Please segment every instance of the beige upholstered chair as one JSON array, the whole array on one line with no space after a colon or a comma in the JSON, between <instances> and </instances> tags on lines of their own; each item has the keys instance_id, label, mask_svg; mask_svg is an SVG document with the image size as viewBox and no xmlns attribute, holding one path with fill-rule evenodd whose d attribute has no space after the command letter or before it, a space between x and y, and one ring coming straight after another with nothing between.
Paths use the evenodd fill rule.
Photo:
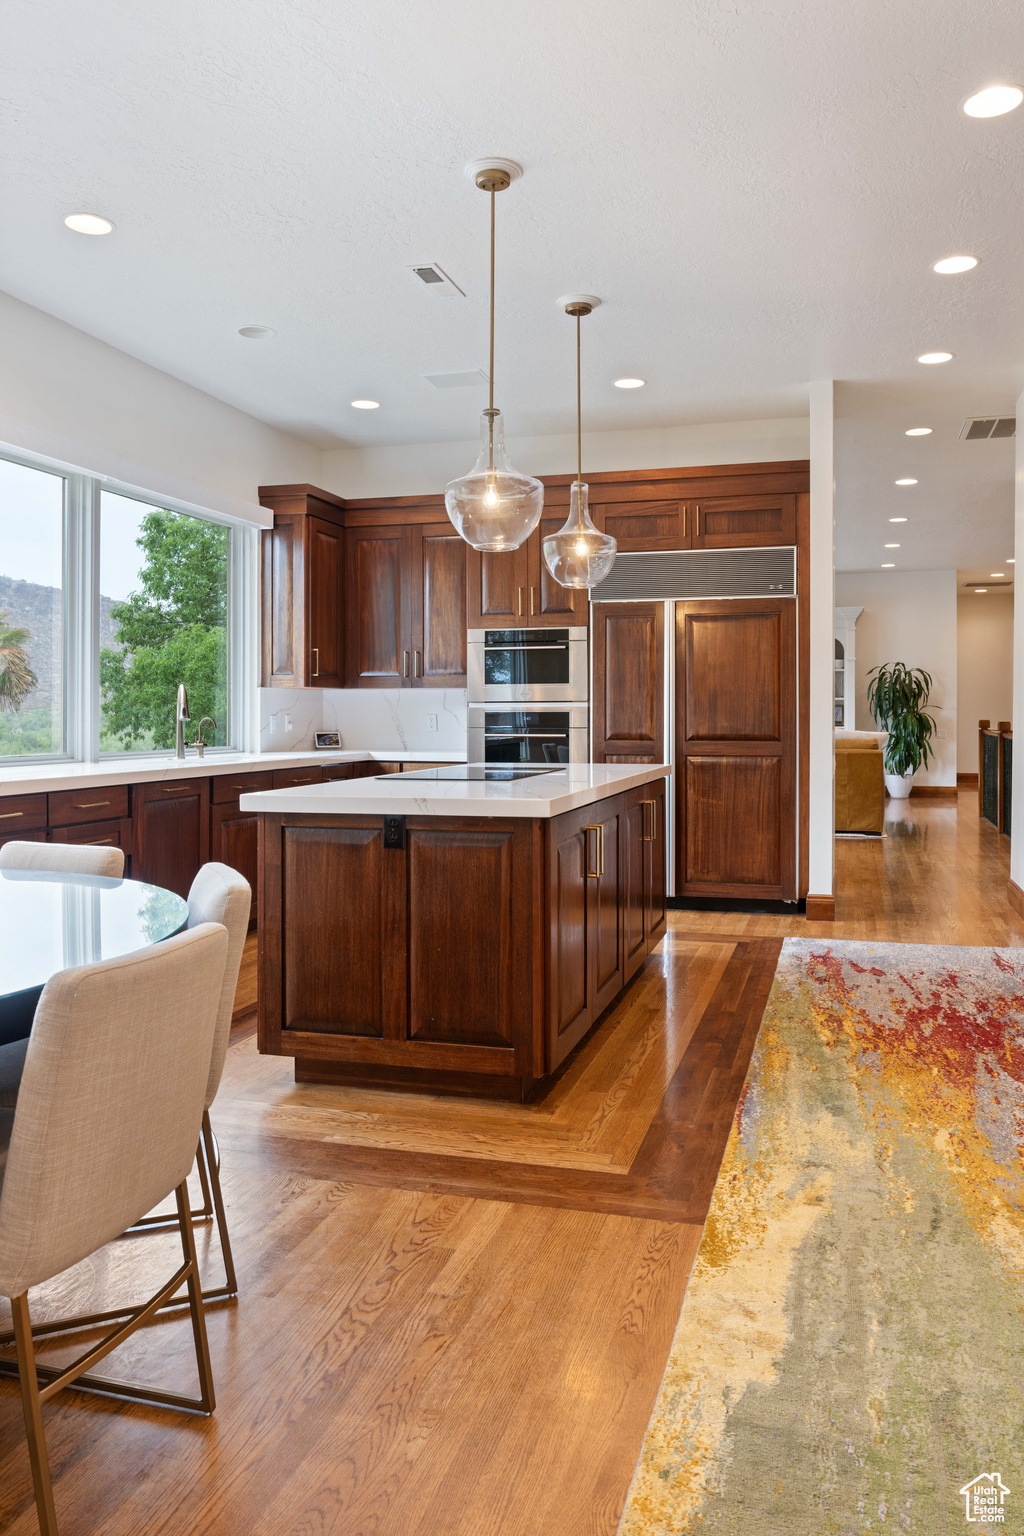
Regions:
<instances>
[{"instance_id":1,"label":"beige upholstered chair","mask_svg":"<svg viewBox=\"0 0 1024 1536\"><path fill-rule=\"evenodd\" d=\"M83 874L121 878L124 870L124 853L120 848L56 843L52 844L32 842L12 841L0 848L0 868Z\"/></svg>"},{"instance_id":2,"label":"beige upholstered chair","mask_svg":"<svg viewBox=\"0 0 1024 1536\"><path fill-rule=\"evenodd\" d=\"M9 1132L0 1187L0 1293L11 1297L14 1331L0 1342L15 1345L17 1360L0 1359L3 1374L19 1376L40 1528L44 1536L56 1536L57 1526L42 1420L42 1405L64 1387L212 1413L215 1400L186 1183L200 1130L228 948L228 936L220 925L206 924L118 960L59 972L45 987L36 1014L16 1109L4 1113L0 1134ZM176 1195L184 1263L156 1294L66 1368L37 1365L27 1291L75 1265L118 1236L173 1191ZM90 1369L146 1320L183 1285L187 1284L200 1387L198 1399L95 1376ZM100 1314L36 1328L34 1336L99 1323L125 1314Z\"/></svg>"},{"instance_id":3,"label":"beige upholstered chair","mask_svg":"<svg viewBox=\"0 0 1024 1536\"><path fill-rule=\"evenodd\" d=\"M228 1047L239 970L248 927L252 889L242 876L225 864L209 863L200 870L188 892L189 928L208 922L223 924L228 934L228 951L223 986L221 991L196 1162L203 1194L203 1207L192 1212L194 1219L216 1218L226 1276L225 1285L203 1289L205 1300L235 1297L238 1288L221 1188L219 1148L210 1123L209 1110L219 1089ZM133 1232L148 1229L166 1230L177 1223L175 1218L148 1215L134 1225Z\"/></svg>"},{"instance_id":4,"label":"beige upholstered chair","mask_svg":"<svg viewBox=\"0 0 1024 1536\"><path fill-rule=\"evenodd\" d=\"M37 870L42 872L83 874L119 878L123 875L124 855L120 848L12 841L0 848L0 869ZM0 1109L13 1109L16 1100L28 1043L26 1038L0 1045Z\"/></svg>"}]
</instances>

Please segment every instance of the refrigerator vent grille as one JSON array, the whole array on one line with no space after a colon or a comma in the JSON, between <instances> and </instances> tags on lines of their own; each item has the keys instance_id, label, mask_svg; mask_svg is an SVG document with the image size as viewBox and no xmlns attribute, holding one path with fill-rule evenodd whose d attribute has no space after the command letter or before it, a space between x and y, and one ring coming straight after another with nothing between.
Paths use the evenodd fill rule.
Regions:
<instances>
[{"instance_id":1,"label":"refrigerator vent grille","mask_svg":"<svg viewBox=\"0 0 1024 1536\"><path fill-rule=\"evenodd\" d=\"M592 591L592 601L615 602L760 597L796 596L796 548L787 546L766 548L620 553L608 578Z\"/></svg>"}]
</instances>

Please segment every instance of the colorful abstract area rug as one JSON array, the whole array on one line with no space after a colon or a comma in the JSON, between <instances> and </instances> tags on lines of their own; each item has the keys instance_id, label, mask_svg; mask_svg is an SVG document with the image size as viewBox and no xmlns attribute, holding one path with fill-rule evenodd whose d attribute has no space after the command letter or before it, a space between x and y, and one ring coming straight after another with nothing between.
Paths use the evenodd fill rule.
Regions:
<instances>
[{"instance_id":1,"label":"colorful abstract area rug","mask_svg":"<svg viewBox=\"0 0 1024 1536\"><path fill-rule=\"evenodd\" d=\"M932 1536L990 1525L1024 1533L1024 951L789 940L783 949L661 1388L620 1527L620 1536L677 1536L696 1531L794 1536L893 1531Z\"/></svg>"}]
</instances>

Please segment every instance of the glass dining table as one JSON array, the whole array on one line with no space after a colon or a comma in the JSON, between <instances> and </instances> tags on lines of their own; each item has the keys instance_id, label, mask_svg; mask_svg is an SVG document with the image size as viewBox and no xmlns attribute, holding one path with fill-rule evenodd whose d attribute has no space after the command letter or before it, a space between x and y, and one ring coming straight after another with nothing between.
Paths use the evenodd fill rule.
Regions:
<instances>
[{"instance_id":1,"label":"glass dining table","mask_svg":"<svg viewBox=\"0 0 1024 1536\"><path fill-rule=\"evenodd\" d=\"M121 956L182 931L188 920L187 901L167 889L127 879L0 868L0 1045L28 1036L41 990L57 971Z\"/></svg>"}]
</instances>

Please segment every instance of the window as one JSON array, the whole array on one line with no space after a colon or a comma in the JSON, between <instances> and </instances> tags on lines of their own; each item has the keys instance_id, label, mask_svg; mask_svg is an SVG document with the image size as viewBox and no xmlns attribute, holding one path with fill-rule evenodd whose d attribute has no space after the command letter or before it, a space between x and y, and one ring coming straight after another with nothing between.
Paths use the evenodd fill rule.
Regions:
<instances>
[{"instance_id":1,"label":"window","mask_svg":"<svg viewBox=\"0 0 1024 1536\"><path fill-rule=\"evenodd\" d=\"M65 477L0 459L0 758L58 756L65 752L64 647L64 537Z\"/></svg>"},{"instance_id":2,"label":"window","mask_svg":"<svg viewBox=\"0 0 1024 1536\"><path fill-rule=\"evenodd\" d=\"M228 709L228 528L194 516L161 508L103 490L100 508L100 752L148 751L174 748L177 685L186 684L191 718L190 740L205 716L204 739L208 746L225 746L230 740Z\"/></svg>"},{"instance_id":3,"label":"window","mask_svg":"<svg viewBox=\"0 0 1024 1536\"><path fill-rule=\"evenodd\" d=\"M0 761L65 758L94 761L106 753L160 753L174 749L177 686L186 684L191 719L186 738L194 740L204 716L203 739L208 748L254 748L257 734L257 530L161 504L88 475L0 458Z\"/></svg>"}]
</instances>

